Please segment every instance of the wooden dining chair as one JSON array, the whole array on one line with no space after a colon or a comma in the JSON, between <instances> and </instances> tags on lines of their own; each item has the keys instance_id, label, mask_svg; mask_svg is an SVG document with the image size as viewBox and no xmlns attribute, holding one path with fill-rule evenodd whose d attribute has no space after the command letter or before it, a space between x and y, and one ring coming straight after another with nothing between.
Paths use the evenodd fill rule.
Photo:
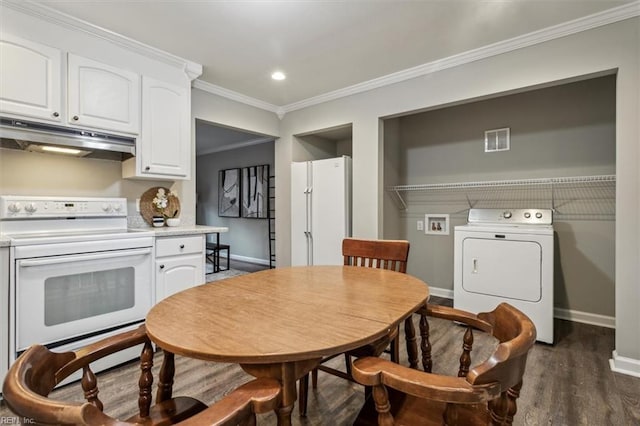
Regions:
<instances>
[{"instance_id":1,"label":"wooden dining chair","mask_svg":"<svg viewBox=\"0 0 640 426\"><path fill-rule=\"evenodd\" d=\"M41 345L33 345L23 353L10 368L3 386L3 395L10 409L16 414L36 424L63 425L169 425L178 424L182 426L255 424L255 414L274 410L280 403L280 383L271 379L256 379L241 386L210 407L198 400L190 397L171 397L174 372L174 355L165 351L159 375L159 381L155 404L151 406L152 398L152 383L153 349L144 326L105 339L73 352L54 353ZM138 413L123 421L113 418L103 412L103 402L98 398L98 379L89 366L94 362L111 354L139 345L143 346L140 362L141 373L138 382ZM76 402L56 400L49 397L51 390L74 372L82 370L81 384L86 402Z\"/></svg>"},{"instance_id":2,"label":"wooden dining chair","mask_svg":"<svg viewBox=\"0 0 640 426\"><path fill-rule=\"evenodd\" d=\"M512 424L525 370L527 356L536 339L536 328L529 318L511 305L502 302L494 311L476 315L451 308L431 305L427 307L429 317L441 318L467 326L463 335L462 350L456 376L424 372L374 357L361 358L355 361L353 367L353 376L356 381L366 386L373 386L372 396L368 398L354 425L362 426L375 425L507 425ZM487 333L497 340L497 346L490 356L470 369L474 339L473 329Z\"/></svg>"},{"instance_id":3,"label":"wooden dining chair","mask_svg":"<svg viewBox=\"0 0 640 426\"><path fill-rule=\"evenodd\" d=\"M367 239L345 238L342 243L343 264L347 266L357 266L384 269L406 273L410 243L405 240L381 240ZM330 367L322 364L340 355L339 354L323 359L318 367L312 371L312 385L315 390L317 386L317 378L318 370L349 380L353 381L351 374L351 357L369 356L367 355L378 356L384 351L389 352L392 361L397 362L399 358L398 333L397 329L389 335L378 341L364 347L344 353L345 361L345 372ZM308 374L300 379L299 386L299 412L302 416L306 415L308 390Z\"/></svg>"}]
</instances>

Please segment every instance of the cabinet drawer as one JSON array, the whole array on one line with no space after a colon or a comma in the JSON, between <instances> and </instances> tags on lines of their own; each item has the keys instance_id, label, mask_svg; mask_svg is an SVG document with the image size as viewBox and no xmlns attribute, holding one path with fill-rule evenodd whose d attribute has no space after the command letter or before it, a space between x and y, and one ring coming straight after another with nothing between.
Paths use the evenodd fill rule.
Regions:
<instances>
[{"instance_id":1,"label":"cabinet drawer","mask_svg":"<svg viewBox=\"0 0 640 426\"><path fill-rule=\"evenodd\" d=\"M164 237L156 239L156 257L171 256L176 255L196 253L202 253L204 246L204 235L198 235L196 236Z\"/></svg>"}]
</instances>

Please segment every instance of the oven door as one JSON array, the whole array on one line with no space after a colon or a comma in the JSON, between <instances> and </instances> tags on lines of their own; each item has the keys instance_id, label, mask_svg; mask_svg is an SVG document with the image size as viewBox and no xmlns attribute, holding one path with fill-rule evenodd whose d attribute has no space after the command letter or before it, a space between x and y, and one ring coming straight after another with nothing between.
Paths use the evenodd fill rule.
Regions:
<instances>
[{"instance_id":1,"label":"oven door","mask_svg":"<svg viewBox=\"0 0 640 426\"><path fill-rule=\"evenodd\" d=\"M20 351L35 343L46 344L62 344L91 334L143 320L151 306L153 298L152 273L152 249L142 248L16 260L15 294L16 298L16 350Z\"/></svg>"}]
</instances>

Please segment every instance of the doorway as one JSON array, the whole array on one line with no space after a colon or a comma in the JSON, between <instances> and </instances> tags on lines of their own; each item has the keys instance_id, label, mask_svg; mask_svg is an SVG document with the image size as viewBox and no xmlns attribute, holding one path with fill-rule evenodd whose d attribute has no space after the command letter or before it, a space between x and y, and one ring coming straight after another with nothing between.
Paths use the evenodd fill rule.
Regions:
<instances>
[{"instance_id":1,"label":"doorway","mask_svg":"<svg viewBox=\"0 0 640 426\"><path fill-rule=\"evenodd\" d=\"M196 118L196 223L204 225L228 227L229 232L220 234L220 243L230 246L230 256L231 270L235 269L234 264L245 269L253 270L263 267L269 267L275 255L275 230L271 219L274 211L269 211L267 204L273 205L275 191L273 175L275 158L274 145L275 139L271 136L263 135L202 120ZM244 169L252 169L261 166L267 166L261 168L269 182L267 190L270 193L263 196L265 202L260 215L250 215L243 213L242 174ZM220 173L227 170L237 170L238 181L237 198L232 202L237 203L237 208L230 212L220 210ZM213 242L214 236L209 236L209 242ZM206 265L210 270L212 265Z\"/></svg>"}]
</instances>

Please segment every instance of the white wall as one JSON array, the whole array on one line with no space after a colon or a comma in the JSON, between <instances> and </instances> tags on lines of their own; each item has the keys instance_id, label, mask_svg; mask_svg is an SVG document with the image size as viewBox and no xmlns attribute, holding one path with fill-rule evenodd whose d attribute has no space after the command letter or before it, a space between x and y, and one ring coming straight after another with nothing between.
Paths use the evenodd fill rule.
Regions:
<instances>
[{"instance_id":1,"label":"white wall","mask_svg":"<svg viewBox=\"0 0 640 426\"><path fill-rule=\"evenodd\" d=\"M637 281L640 274L640 219L637 213L640 208L639 144L640 88L637 77L640 73L638 46L640 19L633 18L473 62L439 71L403 82L288 113L283 119L280 131L281 139L276 145L276 174L279 180L277 193L278 229L286 229L291 220L287 212L290 197L289 164L292 159L293 135L353 122L353 195L354 235L362 237L382 237L383 213L383 191L380 174L382 154L379 118L470 100L577 77L617 69L616 108L616 163L617 185L616 238L616 364L621 368L637 369L640 375L640 336L637 331L640 320L640 286ZM280 233L278 247L279 265L289 264L290 251L286 243L291 237Z\"/></svg>"}]
</instances>

